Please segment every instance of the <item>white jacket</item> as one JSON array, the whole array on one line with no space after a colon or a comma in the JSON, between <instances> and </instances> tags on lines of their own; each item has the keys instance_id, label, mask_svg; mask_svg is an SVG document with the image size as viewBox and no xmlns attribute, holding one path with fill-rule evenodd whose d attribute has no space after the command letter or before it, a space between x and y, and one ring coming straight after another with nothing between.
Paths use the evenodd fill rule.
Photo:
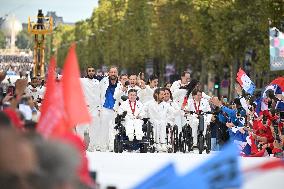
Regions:
<instances>
[{"instance_id":1,"label":"white jacket","mask_svg":"<svg viewBox=\"0 0 284 189\"><path fill-rule=\"evenodd\" d=\"M182 87L181 80L177 80L179 81L175 81L172 85L170 90L171 90L173 97L174 102L176 102L180 108L182 106L184 99L185 95L186 97L187 91L186 89L180 89L181 85ZM211 97L207 95L203 92L202 93L202 97L208 100L211 98ZM188 98L188 99L192 99L192 94L190 94Z\"/></svg>"},{"instance_id":2,"label":"white jacket","mask_svg":"<svg viewBox=\"0 0 284 189\"><path fill-rule=\"evenodd\" d=\"M116 101L114 106L114 110L117 110L119 106L119 104L121 104L123 102L121 98L123 96L128 96L128 91L131 89L135 89L137 92L141 89L138 86L132 87L129 85L127 89L128 90L124 92L123 89L122 91L123 86L119 81L120 85L117 87L116 88L114 94L114 98Z\"/></svg>"},{"instance_id":3,"label":"white jacket","mask_svg":"<svg viewBox=\"0 0 284 189\"><path fill-rule=\"evenodd\" d=\"M195 102L194 99L188 99L188 103L186 107L185 106L185 110L190 111L196 112L199 106L199 110L203 112L210 112L211 110L211 108L209 104L208 100L207 100L203 98L202 97L200 103L196 103L196 107L195 109L194 102Z\"/></svg>"},{"instance_id":4,"label":"white jacket","mask_svg":"<svg viewBox=\"0 0 284 189\"><path fill-rule=\"evenodd\" d=\"M37 87L35 88L30 85L25 89L25 93L29 96L32 96L34 100L38 99L39 98L43 98L44 96L45 91L45 87Z\"/></svg>"},{"instance_id":5,"label":"white jacket","mask_svg":"<svg viewBox=\"0 0 284 189\"><path fill-rule=\"evenodd\" d=\"M165 103L169 104L172 108L174 116L176 116L180 115L183 111L184 110L181 110L177 103L171 100L169 100L169 101Z\"/></svg>"},{"instance_id":6,"label":"white jacket","mask_svg":"<svg viewBox=\"0 0 284 189\"><path fill-rule=\"evenodd\" d=\"M162 102L158 104L155 100L152 100L145 104L144 103L143 113L143 117L150 118L150 122L152 122L155 126L155 124L159 124L161 123L165 125L167 123L172 123L174 119L174 111L173 107L169 104L165 102Z\"/></svg>"},{"instance_id":7,"label":"white jacket","mask_svg":"<svg viewBox=\"0 0 284 189\"><path fill-rule=\"evenodd\" d=\"M152 88L154 89L150 88L149 84L148 86L147 84L145 89L140 89L138 92L138 96L140 101L144 104L154 99L153 97L154 91L157 88Z\"/></svg>"},{"instance_id":8,"label":"white jacket","mask_svg":"<svg viewBox=\"0 0 284 189\"><path fill-rule=\"evenodd\" d=\"M86 103L88 107L90 113L92 113L92 112L100 107L100 83L97 79L81 78L80 80Z\"/></svg>"},{"instance_id":9,"label":"white jacket","mask_svg":"<svg viewBox=\"0 0 284 189\"><path fill-rule=\"evenodd\" d=\"M211 110L210 104L209 104L208 100L204 99L206 98L201 98L200 105L198 104L200 103L196 103L196 108L194 104L194 99L189 99L188 102L187 107L186 105L185 110L195 112L197 112L198 107L200 111L205 112L210 112ZM206 125L208 125L211 121L212 114L208 114L204 116ZM196 115L192 115L191 118L196 118Z\"/></svg>"},{"instance_id":10,"label":"white jacket","mask_svg":"<svg viewBox=\"0 0 284 189\"><path fill-rule=\"evenodd\" d=\"M174 82L173 83L170 89L172 93L173 99L173 101L177 103L178 107L181 108L184 100L185 95L186 97L187 91L186 89L180 89L181 85L182 87L181 80L179 80Z\"/></svg>"},{"instance_id":11,"label":"white jacket","mask_svg":"<svg viewBox=\"0 0 284 189\"><path fill-rule=\"evenodd\" d=\"M181 85L182 87L181 80L177 80L179 81L172 82L174 83L172 84L170 89L173 94L176 90L180 89Z\"/></svg>"},{"instance_id":12,"label":"white jacket","mask_svg":"<svg viewBox=\"0 0 284 189\"><path fill-rule=\"evenodd\" d=\"M142 116L143 106L143 105L140 101L136 101L136 105L134 108L134 102L130 102L133 104L131 104L133 109L135 109L134 113L133 115L132 110L130 106L129 99L127 100L122 102L118 109L118 114L120 114L121 115L125 110L127 113L126 117L132 119L134 119L138 117Z\"/></svg>"},{"instance_id":13,"label":"white jacket","mask_svg":"<svg viewBox=\"0 0 284 189\"><path fill-rule=\"evenodd\" d=\"M102 107L105 101L105 97L106 91L109 85L109 77L107 77L103 78L100 82L100 103L101 107ZM117 87L120 87L121 83L119 81L117 84Z\"/></svg>"}]
</instances>

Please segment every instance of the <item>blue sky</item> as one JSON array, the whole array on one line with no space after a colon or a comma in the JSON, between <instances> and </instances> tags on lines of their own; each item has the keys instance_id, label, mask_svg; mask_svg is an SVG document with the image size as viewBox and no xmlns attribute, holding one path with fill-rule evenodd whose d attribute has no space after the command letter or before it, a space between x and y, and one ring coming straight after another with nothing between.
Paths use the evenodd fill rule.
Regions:
<instances>
[{"instance_id":1,"label":"blue sky","mask_svg":"<svg viewBox=\"0 0 284 189\"><path fill-rule=\"evenodd\" d=\"M45 15L49 11L56 11L57 15L63 17L64 22L74 22L82 20L90 17L94 8L98 5L98 0L0 0L0 17L2 17L7 13L11 12L22 22L27 22L29 16L37 16L37 9L42 9Z\"/></svg>"}]
</instances>

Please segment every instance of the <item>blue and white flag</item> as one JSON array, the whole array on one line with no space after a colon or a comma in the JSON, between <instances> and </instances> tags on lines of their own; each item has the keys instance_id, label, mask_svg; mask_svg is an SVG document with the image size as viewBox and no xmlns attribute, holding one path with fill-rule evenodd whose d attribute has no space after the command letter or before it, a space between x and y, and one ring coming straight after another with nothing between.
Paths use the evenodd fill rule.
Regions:
<instances>
[{"instance_id":1,"label":"blue and white flag","mask_svg":"<svg viewBox=\"0 0 284 189\"><path fill-rule=\"evenodd\" d=\"M177 176L173 163L171 163L169 164L148 178L147 178L139 184L132 189L154 189L162 187L168 184L171 180L175 180L177 177Z\"/></svg>"},{"instance_id":2,"label":"blue and white flag","mask_svg":"<svg viewBox=\"0 0 284 189\"><path fill-rule=\"evenodd\" d=\"M162 187L159 187L159 189L171 189L175 188L182 189L186 189L190 188L197 189L213 189L236 188L240 188L242 184L242 179L239 162L239 151L235 144L230 143L224 147L223 151L218 154L201 165L192 171L183 176L179 177L176 179L172 179L172 182Z\"/></svg>"},{"instance_id":3,"label":"blue and white flag","mask_svg":"<svg viewBox=\"0 0 284 189\"><path fill-rule=\"evenodd\" d=\"M237 78L236 78L241 87L248 93L251 95L253 95L254 91L256 86L255 85L243 70L240 68L237 74Z\"/></svg>"}]
</instances>

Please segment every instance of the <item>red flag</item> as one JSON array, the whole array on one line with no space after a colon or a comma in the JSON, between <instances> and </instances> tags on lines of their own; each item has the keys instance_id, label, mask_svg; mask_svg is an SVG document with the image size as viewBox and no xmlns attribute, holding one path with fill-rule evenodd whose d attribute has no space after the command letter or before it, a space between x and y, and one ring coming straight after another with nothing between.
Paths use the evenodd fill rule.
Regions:
<instances>
[{"instance_id":1,"label":"red flag","mask_svg":"<svg viewBox=\"0 0 284 189\"><path fill-rule=\"evenodd\" d=\"M58 84L55 79L55 72L56 62L54 58L52 58L49 65L47 82L45 95L41 110L41 115L39 121L37 125L37 131L43 135L43 136L48 137L51 135L57 135L62 133L66 126L64 119L65 115L63 100L62 89L62 88L59 82Z\"/></svg>"},{"instance_id":2,"label":"red flag","mask_svg":"<svg viewBox=\"0 0 284 189\"><path fill-rule=\"evenodd\" d=\"M237 78L236 79L241 86L243 86L243 82L241 78L243 75L247 75L246 74L240 67L239 70L237 74Z\"/></svg>"},{"instance_id":3,"label":"red flag","mask_svg":"<svg viewBox=\"0 0 284 189\"><path fill-rule=\"evenodd\" d=\"M255 85L243 70L240 68L237 74L237 78L236 79L240 85L243 89L245 91L251 95L253 95L256 86Z\"/></svg>"},{"instance_id":4,"label":"red flag","mask_svg":"<svg viewBox=\"0 0 284 189\"><path fill-rule=\"evenodd\" d=\"M274 84L278 85L281 89L283 92L284 90L284 77L279 77L277 78L270 83L270 84Z\"/></svg>"},{"instance_id":5,"label":"red flag","mask_svg":"<svg viewBox=\"0 0 284 189\"><path fill-rule=\"evenodd\" d=\"M246 173L256 171L258 170L263 171L269 171L274 169L281 168L283 169L284 167L284 161L280 159L276 159L266 162L263 163L259 165L252 167L243 171Z\"/></svg>"},{"instance_id":6,"label":"red flag","mask_svg":"<svg viewBox=\"0 0 284 189\"><path fill-rule=\"evenodd\" d=\"M87 107L81 86L80 79L79 81L80 75L77 58L75 50L76 46L73 43L70 48L64 65L62 77L62 81L63 93L65 109L67 115L68 123L69 127L73 127L77 124L89 123L91 120Z\"/></svg>"},{"instance_id":7,"label":"red flag","mask_svg":"<svg viewBox=\"0 0 284 189\"><path fill-rule=\"evenodd\" d=\"M56 82L55 81L56 77L55 76L56 61L54 57L51 57L49 66L48 71L48 76L46 86L46 90L47 88L48 94L46 91L44 98L45 99L46 99L50 98L50 94L52 94L55 89ZM44 101L41 107L41 112L42 114L45 109L46 111L46 106L48 106L48 103L44 103Z\"/></svg>"}]
</instances>

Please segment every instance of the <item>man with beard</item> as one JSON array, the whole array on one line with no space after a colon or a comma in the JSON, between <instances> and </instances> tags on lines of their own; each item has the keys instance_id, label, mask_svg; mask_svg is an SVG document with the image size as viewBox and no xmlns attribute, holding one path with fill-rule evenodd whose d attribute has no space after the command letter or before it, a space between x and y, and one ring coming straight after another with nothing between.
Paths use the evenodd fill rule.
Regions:
<instances>
[{"instance_id":1,"label":"man with beard","mask_svg":"<svg viewBox=\"0 0 284 189\"><path fill-rule=\"evenodd\" d=\"M149 118L150 118L150 122L153 124L154 132L154 140L156 144L156 147L158 151L167 151L166 138L166 127L168 123L173 123L174 118L173 114L174 110L169 104L164 101L165 90L162 88L156 88L153 95L154 99L145 104L144 108L143 109L142 117Z\"/></svg>"},{"instance_id":2,"label":"man with beard","mask_svg":"<svg viewBox=\"0 0 284 189\"><path fill-rule=\"evenodd\" d=\"M88 133L90 138L90 142L88 148L89 151L93 151L96 147L97 148L101 147L97 144L100 142L97 142L99 133L98 134L97 130L99 127L99 121L98 123L99 117L100 97L99 93L100 83L97 79L93 78L95 77L95 68L93 67L88 67L87 70L87 74L86 78L82 78L80 79L87 106L92 119L91 123L89 124L77 125L76 130L77 134L84 139L84 133Z\"/></svg>"},{"instance_id":3,"label":"man with beard","mask_svg":"<svg viewBox=\"0 0 284 189\"><path fill-rule=\"evenodd\" d=\"M28 96L32 96L34 100L37 100L39 96L39 78L35 77L33 77L32 79L31 77L31 82L29 86L27 87L25 92Z\"/></svg>"},{"instance_id":4,"label":"man with beard","mask_svg":"<svg viewBox=\"0 0 284 189\"><path fill-rule=\"evenodd\" d=\"M101 80L100 85L100 94L101 104L102 108L100 116L100 125L97 131L97 132L96 136L100 138L98 138L100 149L97 149L103 151L109 149L109 137L111 124L112 126L114 122L115 113L113 107L114 109L115 102L114 93L116 88L121 86L119 82L118 84L118 68L114 66L113 66L111 67L110 67L108 76Z\"/></svg>"}]
</instances>

